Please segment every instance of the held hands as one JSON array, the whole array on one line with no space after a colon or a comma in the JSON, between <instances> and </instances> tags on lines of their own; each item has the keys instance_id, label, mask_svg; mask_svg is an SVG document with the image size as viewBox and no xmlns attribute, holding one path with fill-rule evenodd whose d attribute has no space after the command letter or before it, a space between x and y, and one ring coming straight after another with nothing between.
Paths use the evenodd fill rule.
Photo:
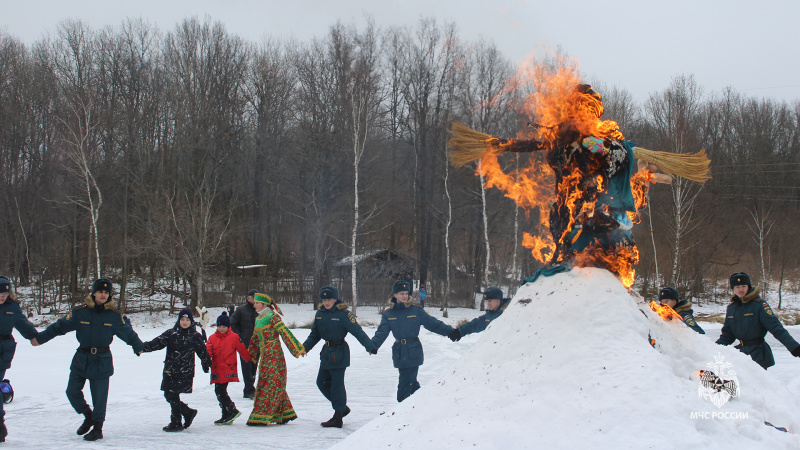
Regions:
<instances>
[{"instance_id":1,"label":"held hands","mask_svg":"<svg viewBox=\"0 0 800 450\"><path fill-rule=\"evenodd\" d=\"M33 338L31 338L30 341L32 346L37 346L41 345L41 343L40 345L35 337Z\"/></svg>"},{"instance_id":2,"label":"held hands","mask_svg":"<svg viewBox=\"0 0 800 450\"><path fill-rule=\"evenodd\" d=\"M210 369L210 365L208 363L202 362L201 364L203 372L205 373L209 373Z\"/></svg>"},{"instance_id":3,"label":"held hands","mask_svg":"<svg viewBox=\"0 0 800 450\"><path fill-rule=\"evenodd\" d=\"M460 333L457 328L448 334L448 338L452 339L450 340L454 342L455 342L461 339L462 335Z\"/></svg>"},{"instance_id":4,"label":"held hands","mask_svg":"<svg viewBox=\"0 0 800 450\"><path fill-rule=\"evenodd\" d=\"M378 352L378 348L376 347L372 349L367 352L371 355L376 355Z\"/></svg>"}]
</instances>

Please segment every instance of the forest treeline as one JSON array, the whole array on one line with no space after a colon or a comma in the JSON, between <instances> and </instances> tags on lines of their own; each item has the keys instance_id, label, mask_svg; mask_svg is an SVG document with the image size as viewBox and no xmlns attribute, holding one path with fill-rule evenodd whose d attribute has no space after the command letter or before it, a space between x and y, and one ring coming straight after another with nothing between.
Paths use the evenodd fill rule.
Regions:
<instances>
[{"instance_id":1,"label":"forest treeline","mask_svg":"<svg viewBox=\"0 0 800 450\"><path fill-rule=\"evenodd\" d=\"M531 87L516 66L489 41L468 42L459 36L456 25L423 18L413 29L336 24L315 40L304 42L275 38L256 43L243 40L212 19L187 18L171 30L160 30L142 20L127 20L118 26L95 30L80 21L63 21L52 34L30 45L0 31L0 272L22 286L34 284L38 305L74 301L99 274L118 282L123 309L131 279L150 290L185 290L193 305L204 304L204 295L245 274L293 283L308 300L332 280L352 293L354 277L333 264L378 249L395 250L416 260L414 279L429 287L431 301L444 302L456 292L478 292L491 283L515 290L520 280L542 266L520 244L522 232L532 230L539 217L521 210L496 190L483 191L473 168L455 169L446 162L447 132L454 120L497 136L512 137L532 119L519 112ZM697 301L726 298L728 274L745 270L773 296L798 289L798 241L792 232L800 216L800 104L746 96L732 89L708 93L689 75L680 75L640 104L622 87L606 87L601 80L589 80L605 99L605 118L617 121L626 138L645 148L688 154L704 148L711 159L713 179L703 186L682 181L651 187L650 202L634 232L640 252L636 288L647 294L662 284L672 284ZM508 168L521 163L513 155L505 157Z\"/></svg>"}]
</instances>

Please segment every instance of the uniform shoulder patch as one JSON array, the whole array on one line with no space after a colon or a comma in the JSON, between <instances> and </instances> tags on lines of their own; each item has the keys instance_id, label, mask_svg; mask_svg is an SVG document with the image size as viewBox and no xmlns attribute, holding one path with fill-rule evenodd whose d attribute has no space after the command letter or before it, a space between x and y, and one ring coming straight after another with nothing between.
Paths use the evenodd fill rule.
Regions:
<instances>
[{"instance_id":1,"label":"uniform shoulder patch","mask_svg":"<svg viewBox=\"0 0 800 450\"><path fill-rule=\"evenodd\" d=\"M774 314L767 302L763 302L762 305L764 310L768 315L773 316Z\"/></svg>"},{"instance_id":2,"label":"uniform shoulder patch","mask_svg":"<svg viewBox=\"0 0 800 450\"><path fill-rule=\"evenodd\" d=\"M686 317L685 319L685 323L690 326L694 326L695 324L695 322L692 317Z\"/></svg>"},{"instance_id":3,"label":"uniform shoulder patch","mask_svg":"<svg viewBox=\"0 0 800 450\"><path fill-rule=\"evenodd\" d=\"M355 314L354 316L352 312L349 312L348 315L348 317L351 323L356 323L356 319Z\"/></svg>"}]
</instances>

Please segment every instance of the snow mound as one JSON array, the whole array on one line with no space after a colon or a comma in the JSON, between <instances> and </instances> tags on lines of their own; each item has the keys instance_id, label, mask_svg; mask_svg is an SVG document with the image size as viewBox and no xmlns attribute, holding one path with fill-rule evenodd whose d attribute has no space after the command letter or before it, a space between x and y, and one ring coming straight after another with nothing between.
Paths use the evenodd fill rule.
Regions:
<instances>
[{"instance_id":1,"label":"snow mound","mask_svg":"<svg viewBox=\"0 0 800 450\"><path fill-rule=\"evenodd\" d=\"M799 403L779 381L736 349L715 345L714 340L696 333L681 323L667 323L631 295L610 272L589 267L541 279L520 289L503 315L489 326L467 355L463 357L437 382L423 380L423 389L364 426L332 448L500 448L692 448L708 446L719 448L799 448L800 437L763 425L765 421L797 431ZM741 394L719 407L699 395L700 382L696 373L715 361L722 356L738 378ZM656 349L649 344L648 335L656 339ZM776 352L785 352L785 348L772 348Z\"/></svg>"}]
</instances>

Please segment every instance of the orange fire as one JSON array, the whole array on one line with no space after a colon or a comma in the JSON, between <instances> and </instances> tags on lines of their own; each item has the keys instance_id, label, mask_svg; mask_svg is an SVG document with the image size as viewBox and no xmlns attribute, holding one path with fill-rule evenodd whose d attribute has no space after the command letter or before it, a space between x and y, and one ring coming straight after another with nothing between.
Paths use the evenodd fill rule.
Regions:
<instances>
[{"instance_id":1,"label":"orange fire","mask_svg":"<svg viewBox=\"0 0 800 450\"><path fill-rule=\"evenodd\" d=\"M635 280L635 272L634 265L638 262L639 258L638 249L634 246L618 246L611 251L607 248L597 245L590 245L582 251L575 254L573 258L573 264L578 267L602 267L618 275L622 284L626 287L632 286Z\"/></svg>"},{"instance_id":2,"label":"orange fire","mask_svg":"<svg viewBox=\"0 0 800 450\"><path fill-rule=\"evenodd\" d=\"M649 304L652 310L658 314L663 319L667 321L674 321L672 320L683 322L683 318L670 307L662 304L651 301Z\"/></svg>"},{"instance_id":3,"label":"orange fire","mask_svg":"<svg viewBox=\"0 0 800 450\"><path fill-rule=\"evenodd\" d=\"M632 245L601 245L597 242L576 253L571 246L582 236L584 222L591 219L600 226L612 216L607 205L597 205L598 194L607 190L609 180L602 170L603 148L594 156L594 149L585 163L555 164L549 157L566 157L566 148L586 136L602 139L624 140L616 122L599 120L604 110L600 95L589 89L582 88L578 67L565 59L553 65L537 64L522 69L527 73L521 77L527 80L533 91L524 102L523 113L532 119L532 123L517 135L518 140L493 138L484 141L487 147L501 150L488 152L481 160L475 173L484 176L484 188L496 187L527 211L537 210L538 222L535 227L540 236L524 233L522 246L530 249L534 258L544 263L559 264L571 260L578 267L594 266L605 268L617 274L627 288L634 283L635 271L633 267L638 261L638 250ZM511 170L504 169L497 155L505 151L515 151L514 146L524 142L538 142L536 149L549 152L531 152L527 167ZM633 185L637 207L645 204L649 177L637 174ZM553 225L549 222L553 218L559 221ZM635 213L629 213L629 217L636 218ZM608 217L595 217L599 213ZM551 236L549 232L556 232L557 236Z\"/></svg>"}]
</instances>

